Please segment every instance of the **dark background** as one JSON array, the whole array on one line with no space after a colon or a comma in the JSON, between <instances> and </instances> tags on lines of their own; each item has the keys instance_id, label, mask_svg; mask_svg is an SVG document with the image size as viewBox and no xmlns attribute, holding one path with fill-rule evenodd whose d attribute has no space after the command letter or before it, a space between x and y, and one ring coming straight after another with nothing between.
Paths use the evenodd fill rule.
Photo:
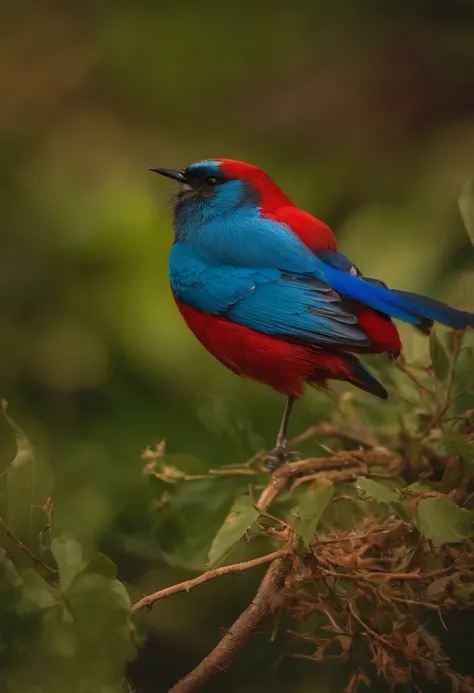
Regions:
<instances>
[{"instance_id":1,"label":"dark background","mask_svg":"<svg viewBox=\"0 0 474 693\"><path fill-rule=\"evenodd\" d=\"M165 439L170 455L190 455L214 465L242 461L274 440L283 398L259 385L238 379L213 360L187 331L170 297L166 261L172 238L168 183L147 172L149 166L182 167L199 158L240 158L265 168L296 203L333 226L341 248L368 276L378 276L394 287L424 292L462 307L472 305L473 253L458 212L457 196L474 169L474 3L451 1L240 3L88 2L31 2L2 6L0 25L0 337L0 373L3 397L9 401L10 411L50 462L55 474L55 532L72 531L89 547L99 546L118 563L120 578L148 592L194 574L162 560L152 528L157 516L149 512L152 495L140 455L145 446ZM143 693L164 690L204 656L251 598L258 575L244 574L162 603L139 620L140 632L149 636L129 673L134 686ZM341 672L301 662L277 661L284 644L271 645L262 634L238 656L228 677L215 683L212 691L342 691ZM324 415L328 399L312 390L296 409L291 429L296 432ZM424 348L408 329L403 331L409 357ZM182 540L164 525L168 545Z\"/></svg>"}]
</instances>

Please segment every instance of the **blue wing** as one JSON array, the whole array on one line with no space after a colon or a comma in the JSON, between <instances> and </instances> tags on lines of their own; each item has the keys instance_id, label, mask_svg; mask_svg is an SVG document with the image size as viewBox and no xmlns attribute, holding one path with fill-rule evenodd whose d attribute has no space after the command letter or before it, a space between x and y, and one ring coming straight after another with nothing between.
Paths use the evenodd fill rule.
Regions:
<instances>
[{"instance_id":1,"label":"blue wing","mask_svg":"<svg viewBox=\"0 0 474 693\"><path fill-rule=\"evenodd\" d=\"M170 274L173 291L177 299L205 313L224 316L233 322L263 333L296 341L320 345L363 347L370 345L370 340L357 324L357 319L350 309L329 286L315 277L292 274L273 268L240 268L230 265L213 266L195 254L192 247L186 243L178 243L173 246L170 256Z\"/></svg>"},{"instance_id":2,"label":"blue wing","mask_svg":"<svg viewBox=\"0 0 474 693\"><path fill-rule=\"evenodd\" d=\"M391 290L380 280L362 277L360 270L343 255L334 251L327 251L317 255L329 267L325 273L326 280L343 296L349 297L382 313L391 317L397 318L414 325L427 333L435 320L457 329L463 329L474 326L474 315L467 312L455 309L443 303L430 298L413 293L396 290Z\"/></svg>"},{"instance_id":3,"label":"blue wing","mask_svg":"<svg viewBox=\"0 0 474 693\"><path fill-rule=\"evenodd\" d=\"M453 308L439 301L413 293L389 289L382 285L367 282L363 279L328 267L326 274L327 281L333 288L343 296L348 297L392 317L414 325L419 326L426 320L439 322L456 329L465 329L469 327L474 327L474 315L470 313Z\"/></svg>"},{"instance_id":4,"label":"blue wing","mask_svg":"<svg viewBox=\"0 0 474 693\"><path fill-rule=\"evenodd\" d=\"M415 294L392 290L376 280L365 280L354 266L342 254L331 252L317 256L284 224L262 217L257 209L249 206L231 214L205 221L185 234L185 239L174 246L170 258L170 274L175 294L187 303L204 312L226 315L235 322L266 333L311 341L315 344L365 346L370 342L357 324L355 316L351 314L351 301L356 301L387 315L415 325L432 320L460 329L474 326L474 315L455 309L435 300Z\"/></svg>"}]
</instances>

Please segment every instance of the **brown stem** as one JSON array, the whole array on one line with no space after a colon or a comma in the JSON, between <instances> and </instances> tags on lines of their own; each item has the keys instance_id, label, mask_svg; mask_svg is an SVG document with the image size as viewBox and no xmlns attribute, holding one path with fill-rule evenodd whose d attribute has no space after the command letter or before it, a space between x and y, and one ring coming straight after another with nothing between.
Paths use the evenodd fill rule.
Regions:
<instances>
[{"instance_id":1,"label":"brown stem","mask_svg":"<svg viewBox=\"0 0 474 693\"><path fill-rule=\"evenodd\" d=\"M134 613L144 608L149 608L156 602L160 600L182 592L188 592L195 587L201 584L222 576L234 573L241 573L249 569L270 563L279 558L282 558L290 554L290 550L280 550L248 561L220 567L209 571L193 579L190 579L163 589L152 594L146 596L135 603L132 610Z\"/></svg>"},{"instance_id":2,"label":"brown stem","mask_svg":"<svg viewBox=\"0 0 474 693\"><path fill-rule=\"evenodd\" d=\"M285 558L289 553L291 545L294 541L294 534L289 531L286 549L281 552L281 556L273 561L268 569L252 602L238 618L210 654L201 661L193 670L170 689L169 693L192 693L211 680L229 666L236 652L242 648L251 637L259 628L263 621L274 613L284 603L285 595L282 589L291 568L286 565ZM273 473L267 485L262 491L255 507L264 512L285 488L291 478L299 472L298 462L283 465Z\"/></svg>"},{"instance_id":3,"label":"brown stem","mask_svg":"<svg viewBox=\"0 0 474 693\"><path fill-rule=\"evenodd\" d=\"M347 603L348 609L351 615L364 630L376 640L384 646L388 647L392 649L397 649L392 643L375 631L362 620L356 610L352 602L349 600Z\"/></svg>"},{"instance_id":4,"label":"brown stem","mask_svg":"<svg viewBox=\"0 0 474 693\"><path fill-rule=\"evenodd\" d=\"M455 330L453 351L450 358L449 367L445 392L443 400L439 405L435 414L432 420L420 435L421 440L434 428L439 424L447 411L458 398L474 387L474 383L470 383L459 391L456 395L452 395L457 362L461 351L463 332Z\"/></svg>"},{"instance_id":5,"label":"brown stem","mask_svg":"<svg viewBox=\"0 0 474 693\"><path fill-rule=\"evenodd\" d=\"M312 426L302 433L290 441L290 446L295 446L313 437L322 436L337 438L344 441L354 443L357 445L368 448L376 447L379 443L371 436L367 437L351 432L343 431L335 427L329 423L323 423L321 424Z\"/></svg>"},{"instance_id":6,"label":"brown stem","mask_svg":"<svg viewBox=\"0 0 474 693\"><path fill-rule=\"evenodd\" d=\"M422 439L426 437L428 433L440 423L443 417L446 412L452 405L456 401L463 395L474 388L474 382L470 382L453 396L446 400L442 404L431 421L420 435L419 438Z\"/></svg>"},{"instance_id":7,"label":"brown stem","mask_svg":"<svg viewBox=\"0 0 474 693\"><path fill-rule=\"evenodd\" d=\"M286 536L286 546L282 551L242 564L220 568L194 579L144 598L134 606L134 611L149 603L186 590L220 575L232 572L240 572L243 566L250 567L272 561L252 602L238 618L211 653L200 662L193 670L170 689L169 693L193 693L229 667L234 656L260 627L263 621L277 611L283 604L286 598L285 583L291 580L291 564L284 559L290 554L297 539L293 531L289 527ZM314 458L285 464L278 468L272 475L267 485L262 491L255 505L263 514L293 479L320 471L352 468L362 460L360 451L347 451L328 457ZM380 464L380 455L375 449L364 454L365 465Z\"/></svg>"},{"instance_id":8,"label":"brown stem","mask_svg":"<svg viewBox=\"0 0 474 693\"><path fill-rule=\"evenodd\" d=\"M287 573L284 561L280 559L273 562L266 574L252 602L238 618L219 643L212 651L199 665L170 689L168 693L190 693L197 690L227 668L230 664L236 652L242 648L259 627L264 619L271 615L283 604L284 596L282 591Z\"/></svg>"},{"instance_id":9,"label":"brown stem","mask_svg":"<svg viewBox=\"0 0 474 693\"><path fill-rule=\"evenodd\" d=\"M421 380L408 368L404 364L397 360L396 366L397 365L398 369L402 372L415 384L418 389L421 401L424 401L424 397L433 398L433 392L421 382Z\"/></svg>"},{"instance_id":10,"label":"brown stem","mask_svg":"<svg viewBox=\"0 0 474 693\"><path fill-rule=\"evenodd\" d=\"M1 517L0 519L0 528L13 542L18 548L22 551L35 563L40 566L48 573L55 576L58 575L58 571L48 565L31 551L27 545L22 542L19 538L15 536L8 526L5 523Z\"/></svg>"}]
</instances>

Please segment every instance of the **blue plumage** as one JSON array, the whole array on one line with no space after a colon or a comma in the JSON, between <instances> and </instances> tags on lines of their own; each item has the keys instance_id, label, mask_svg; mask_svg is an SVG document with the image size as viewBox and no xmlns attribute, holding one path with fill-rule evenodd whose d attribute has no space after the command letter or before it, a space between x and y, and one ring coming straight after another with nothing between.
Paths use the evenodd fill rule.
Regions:
<instances>
[{"instance_id":1,"label":"blue plumage","mask_svg":"<svg viewBox=\"0 0 474 693\"><path fill-rule=\"evenodd\" d=\"M336 240L330 228L294 205L265 172L251 165L229 160L208 160L193 164L186 169L151 169L178 182L181 187L175 199L175 242L169 258L169 270L172 287L180 310L189 327L208 350L232 371L266 384L289 396L275 446L268 463L274 466L287 459L286 431L293 400L301 396L305 384L325 385L328 380L344 380L385 400L387 392L361 364L353 353L387 353L395 358L401 351L400 335L389 318L398 318L428 333L434 320L459 329L474 326L474 315L450 307L440 302L413 293L391 290L379 280L365 277L349 259L337 251Z\"/></svg>"},{"instance_id":2,"label":"blue plumage","mask_svg":"<svg viewBox=\"0 0 474 693\"><path fill-rule=\"evenodd\" d=\"M474 326L474 315L467 312L461 311L429 298L413 293L391 290L381 285L366 282L362 279L329 267L326 273L326 278L336 291L342 295L350 297L368 306L385 314L411 324L418 325L421 319L433 320L457 329L463 329Z\"/></svg>"},{"instance_id":3,"label":"blue plumage","mask_svg":"<svg viewBox=\"0 0 474 693\"><path fill-rule=\"evenodd\" d=\"M473 315L449 307L439 302L410 293L390 290L380 283L367 282L359 276L357 268L342 254L330 250L317 256L285 225L262 216L254 204L237 205L235 196L239 193L228 184L221 189L228 189L227 213L221 208L216 216L209 212L196 224L196 209L190 214L187 204L177 218L180 234L170 256L170 276L175 296L197 309L210 314L224 314L236 323L265 333L323 345L367 346L369 342L347 304L347 300L355 300L391 317L416 325L423 319L434 320L461 329L474 324Z\"/></svg>"},{"instance_id":4,"label":"blue plumage","mask_svg":"<svg viewBox=\"0 0 474 693\"><path fill-rule=\"evenodd\" d=\"M357 325L357 320L341 299L330 287L313 276L281 271L272 267L252 268L240 268L230 264L213 265L199 257L200 253L188 242L177 242L170 253L169 267L173 291L178 299L200 311L211 314L224 315L233 322L264 333L322 345L367 346L369 342L367 336Z\"/></svg>"}]
</instances>

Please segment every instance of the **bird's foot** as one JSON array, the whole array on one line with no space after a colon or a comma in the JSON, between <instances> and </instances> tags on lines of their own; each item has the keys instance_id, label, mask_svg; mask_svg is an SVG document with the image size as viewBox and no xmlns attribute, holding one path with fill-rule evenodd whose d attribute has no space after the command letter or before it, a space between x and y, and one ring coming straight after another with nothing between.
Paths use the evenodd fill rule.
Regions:
<instances>
[{"instance_id":1,"label":"bird's foot","mask_svg":"<svg viewBox=\"0 0 474 693\"><path fill-rule=\"evenodd\" d=\"M297 452L289 450L286 441L283 443L277 444L274 449L270 451L267 457L266 464L269 470L273 471L274 470L291 459L291 457L298 454Z\"/></svg>"}]
</instances>

